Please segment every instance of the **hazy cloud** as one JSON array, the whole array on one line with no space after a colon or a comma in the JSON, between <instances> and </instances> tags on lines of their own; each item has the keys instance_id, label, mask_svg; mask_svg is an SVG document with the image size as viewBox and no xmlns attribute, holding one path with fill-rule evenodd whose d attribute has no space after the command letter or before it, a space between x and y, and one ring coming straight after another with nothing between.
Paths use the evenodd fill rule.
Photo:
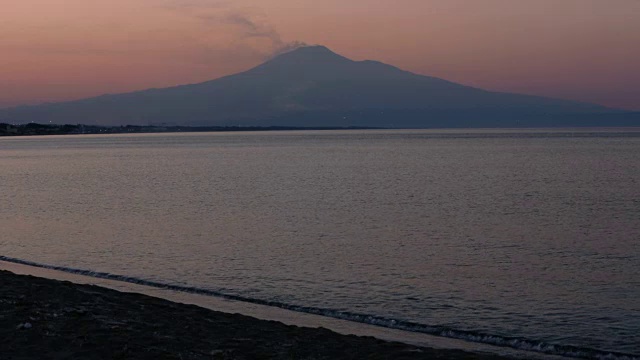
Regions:
<instances>
[{"instance_id":1,"label":"hazy cloud","mask_svg":"<svg viewBox=\"0 0 640 360\"><path fill-rule=\"evenodd\" d=\"M256 38L267 39L271 44L271 48L269 53L265 54L267 58L282 53L307 45L303 42L299 41L287 42L283 41L280 34L273 25L264 20L258 19L252 19L250 15L245 13L236 12L225 15L222 19L222 22L236 26L240 31L240 35L242 39Z\"/></svg>"},{"instance_id":2,"label":"hazy cloud","mask_svg":"<svg viewBox=\"0 0 640 360\"><path fill-rule=\"evenodd\" d=\"M232 38L232 45L227 44L218 46L207 44L211 51L230 51L233 56L243 55L257 57L261 60L267 59L277 55L307 45L303 42L299 41L285 42L281 35L261 11L254 9L236 9L229 1L222 1L214 2L202 0L174 0L166 2L165 8L180 12L184 15L194 18L212 30L219 30L222 25L224 33ZM216 54L215 57L227 57L221 54Z\"/></svg>"},{"instance_id":3,"label":"hazy cloud","mask_svg":"<svg viewBox=\"0 0 640 360\"><path fill-rule=\"evenodd\" d=\"M165 0L161 6L168 9L199 9L206 8L210 9L219 8L228 8L233 4L229 1L221 1L199 0Z\"/></svg>"}]
</instances>

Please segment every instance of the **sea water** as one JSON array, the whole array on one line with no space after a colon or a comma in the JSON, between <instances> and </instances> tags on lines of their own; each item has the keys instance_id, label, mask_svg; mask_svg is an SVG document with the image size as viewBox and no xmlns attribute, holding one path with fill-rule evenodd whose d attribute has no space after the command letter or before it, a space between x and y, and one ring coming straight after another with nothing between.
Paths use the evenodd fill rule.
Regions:
<instances>
[{"instance_id":1,"label":"sea water","mask_svg":"<svg viewBox=\"0 0 640 360\"><path fill-rule=\"evenodd\" d=\"M0 255L3 259L183 290L406 330L542 352L580 357L634 357L640 353L640 131L631 129L609 130L499 130L311 131L285 132L100 135L0 138Z\"/></svg>"}]
</instances>

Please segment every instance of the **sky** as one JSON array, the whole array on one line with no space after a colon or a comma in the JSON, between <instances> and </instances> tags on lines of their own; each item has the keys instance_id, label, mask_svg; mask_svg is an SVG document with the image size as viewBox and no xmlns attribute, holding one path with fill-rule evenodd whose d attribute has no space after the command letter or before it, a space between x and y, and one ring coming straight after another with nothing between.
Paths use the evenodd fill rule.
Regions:
<instances>
[{"instance_id":1,"label":"sky","mask_svg":"<svg viewBox=\"0 0 640 360\"><path fill-rule=\"evenodd\" d=\"M434 76L490 90L529 94L591 102L624 109L640 110L640 0L263 0L4 0L0 13L0 107L76 99L105 94L201 82L246 70L282 52L302 44L323 45L353 60L377 60L420 74Z\"/></svg>"}]
</instances>

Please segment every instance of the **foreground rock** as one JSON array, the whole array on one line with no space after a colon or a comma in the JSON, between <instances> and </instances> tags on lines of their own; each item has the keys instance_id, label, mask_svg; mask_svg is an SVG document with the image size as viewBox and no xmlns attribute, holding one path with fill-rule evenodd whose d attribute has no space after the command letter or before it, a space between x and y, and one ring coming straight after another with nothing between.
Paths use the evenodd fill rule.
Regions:
<instances>
[{"instance_id":1,"label":"foreground rock","mask_svg":"<svg viewBox=\"0 0 640 360\"><path fill-rule=\"evenodd\" d=\"M302 328L271 321L264 321L236 314L220 313L195 306L175 303L139 294L119 292L99 287L19 275L0 270L0 359L363 359L498 359L496 357L451 350L437 350L384 341L373 338L341 335L325 329Z\"/></svg>"}]
</instances>

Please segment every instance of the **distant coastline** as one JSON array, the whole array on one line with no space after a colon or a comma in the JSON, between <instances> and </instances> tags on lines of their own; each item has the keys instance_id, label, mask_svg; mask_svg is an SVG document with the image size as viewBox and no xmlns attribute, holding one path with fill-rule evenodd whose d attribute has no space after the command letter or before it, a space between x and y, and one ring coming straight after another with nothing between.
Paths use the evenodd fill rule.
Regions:
<instances>
[{"instance_id":1,"label":"distant coastline","mask_svg":"<svg viewBox=\"0 0 640 360\"><path fill-rule=\"evenodd\" d=\"M255 132L278 131L302 131L317 130L321 131L340 130L410 130L415 128L368 127L360 126L327 126L323 127L315 126L304 127L290 126L181 126L141 125L105 126L80 124L74 125L46 124L34 123L11 125L13 124L0 123L0 137L38 136L49 135L73 135L118 134L173 133L216 132ZM578 137L591 136L595 133L606 132L607 136L638 137L640 133L634 129L640 129L638 126L578 126L556 127L552 126L542 127L469 127L443 126L441 127L424 128L420 130L468 130L473 132L484 129L490 131L492 136L500 137L507 136L502 131L524 131L522 135L528 137ZM489 132L483 135L488 136Z\"/></svg>"},{"instance_id":2,"label":"distant coastline","mask_svg":"<svg viewBox=\"0 0 640 360\"><path fill-rule=\"evenodd\" d=\"M256 131L273 131L296 130L350 130L381 129L373 127L302 127L280 126L203 126L198 127L186 126L156 126L152 125L146 126L131 125L117 126L108 126L86 125L81 124L75 125L44 124L32 123L15 125L3 123L0 123L0 136L72 135L87 134L114 134L137 133L165 133L188 132L233 132Z\"/></svg>"}]
</instances>

